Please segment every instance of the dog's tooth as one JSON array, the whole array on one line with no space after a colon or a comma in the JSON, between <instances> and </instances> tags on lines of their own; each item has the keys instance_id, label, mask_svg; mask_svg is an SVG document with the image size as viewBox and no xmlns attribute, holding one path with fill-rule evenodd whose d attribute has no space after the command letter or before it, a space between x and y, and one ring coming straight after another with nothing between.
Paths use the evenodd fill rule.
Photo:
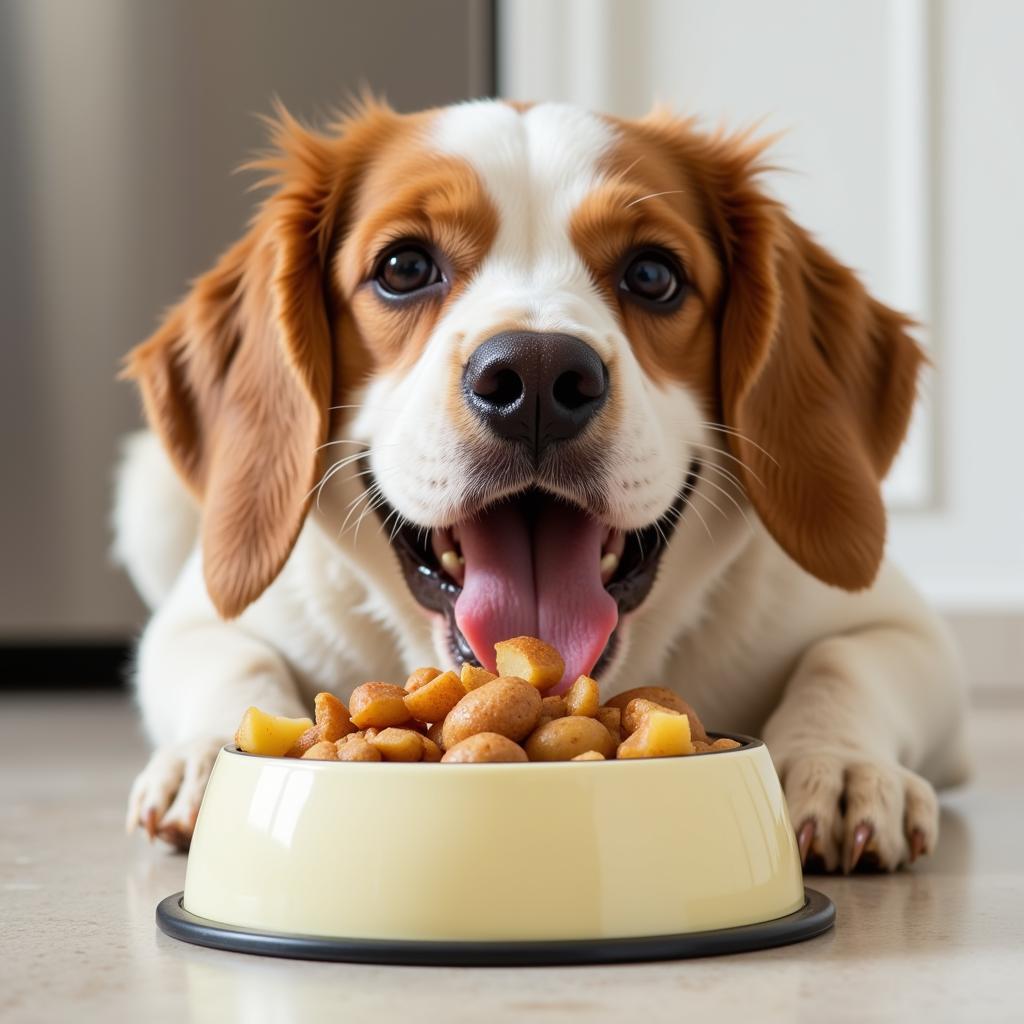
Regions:
<instances>
[{"instance_id":1,"label":"dog's tooth","mask_svg":"<svg viewBox=\"0 0 1024 1024\"><path fill-rule=\"evenodd\" d=\"M454 550L449 549L441 554L440 561L443 569L451 576L457 580L461 575L464 562Z\"/></svg>"},{"instance_id":2,"label":"dog's tooth","mask_svg":"<svg viewBox=\"0 0 1024 1024\"><path fill-rule=\"evenodd\" d=\"M608 552L601 557L600 564L600 568L602 581L606 582L614 573L618 567L620 559L619 555L613 552Z\"/></svg>"}]
</instances>

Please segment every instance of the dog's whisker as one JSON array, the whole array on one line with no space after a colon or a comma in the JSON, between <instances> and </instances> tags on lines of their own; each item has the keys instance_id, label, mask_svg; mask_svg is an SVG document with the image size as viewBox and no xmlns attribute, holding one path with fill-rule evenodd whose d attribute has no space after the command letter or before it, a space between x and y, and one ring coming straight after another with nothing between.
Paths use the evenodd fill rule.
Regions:
<instances>
[{"instance_id":1,"label":"dog's whisker","mask_svg":"<svg viewBox=\"0 0 1024 1024\"><path fill-rule=\"evenodd\" d=\"M700 496L718 512L723 518L728 519L727 515L721 507L708 495L704 492L696 489L693 493L693 497Z\"/></svg>"},{"instance_id":2,"label":"dog's whisker","mask_svg":"<svg viewBox=\"0 0 1024 1024\"><path fill-rule=\"evenodd\" d=\"M353 445L359 445L368 448L370 447L365 441L353 439L341 438L328 441L318 446L314 450L318 452L330 446L346 444Z\"/></svg>"},{"instance_id":3,"label":"dog's whisker","mask_svg":"<svg viewBox=\"0 0 1024 1024\"><path fill-rule=\"evenodd\" d=\"M336 539L340 539L344 532L347 525L355 511L360 501L369 500L372 488L376 485L372 484L367 487L362 489L358 495L347 504L347 513L336 535Z\"/></svg>"},{"instance_id":4,"label":"dog's whisker","mask_svg":"<svg viewBox=\"0 0 1024 1024\"><path fill-rule=\"evenodd\" d=\"M744 441L754 447L768 458L778 467L779 463L775 457L757 442L741 432L727 425L709 421L705 421L701 424L706 428L732 436Z\"/></svg>"},{"instance_id":5,"label":"dog's whisker","mask_svg":"<svg viewBox=\"0 0 1024 1024\"><path fill-rule=\"evenodd\" d=\"M323 489L332 477L347 466L367 456L369 452L359 452L347 456L335 462L325 472L318 483L307 494L304 500L308 500L316 492L316 503L318 510L322 511L320 502Z\"/></svg>"},{"instance_id":6,"label":"dog's whisker","mask_svg":"<svg viewBox=\"0 0 1024 1024\"><path fill-rule=\"evenodd\" d=\"M703 482L719 491L729 499L740 514L749 529L753 531L753 526L745 511L733 495L725 488L704 476ZM709 496L701 492L706 500L710 500ZM723 517L728 518L726 517L723 511Z\"/></svg>"},{"instance_id":7,"label":"dog's whisker","mask_svg":"<svg viewBox=\"0 0 1024 1024\"><path fill-rule=\"evenodd\" d=\"M740 493L745 493L745 488L742 480L734 473L712 460L709 460L698 456L694 460L703 468L716 470L724 476L735 486Z\"/></svg>"},{"instance_id":8,"label":"dog's whisker","mask_svg":"<svg viewBox=\"0 0 1024 1024\"><path fill-rule=\"evenodd\" d=\"M358 542L359 529L363 520L370 514L376 511L387 503L385 497L381 494L380 498L364 509L355 523L353 535L353 545L356 546Z\"/></svg>"},{"instance_id":9,"label":"dog's whisker","mask_svg":"<svg viewBox=\"0 0 1024 1024\"><path fill-rule=\"evenodd\" d=\"M684 506L692 510L697 516L706 531L713 546L715 545L715 538L706 520L699 510L689 499L684 497L683 502ZM707 499L706 495L703 496Z\"/></svg>"},{"instance_id":10,"label":"dog's whisker","mask_svg":"<svg viewBox=\"0 0 1024 1024\"><path fill-rule=\"evenodd\" d=\"M691 440L687 443L692 447L702 448L718 454L736 463L756 481L760 486L765 486L761 477L741 459L726 450L714 446Z\"/></svg>"},{"instance_id":11,"label":"dog's whisker","mask_svg":"<svg viewBox=\"0 0 1024 1024\"><path fill-rule=\"evenodd\" d=\"M374 481L358 495L351 503L347 514L338 533L339 539L345 532L352 517L359 508L360 501L366 503L360 513L356 523L353 523L351 529L355 528L368 509L378 500L379 489Z\"/></svg>"}]
</instances>

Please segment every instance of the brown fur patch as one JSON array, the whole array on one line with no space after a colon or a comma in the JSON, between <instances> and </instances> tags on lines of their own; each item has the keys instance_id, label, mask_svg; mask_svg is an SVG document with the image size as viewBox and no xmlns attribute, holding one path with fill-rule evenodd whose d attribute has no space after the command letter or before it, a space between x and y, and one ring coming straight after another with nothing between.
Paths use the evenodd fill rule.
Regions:
<instances>
[{"instance_id":1,"label":"brown fur patch","mask_svg":"<svg viewBox=\"0 0 1024 1024\"><path fill-rule=\"evenodd\" d=\"M361 187L353 230L343 243L337 256L335 273L345 304L350 308L357 338L367 357L363 372L406 369L415 363L445 307L460 294L492 244L498 228L498 216L475 171L463 160L439 155L407 139L379 154ZM451 285L446 295L396 305L382 300L372 284L372 274L382 253L394 242L406 239L424 242L438 254Z\"/></svg>"}]
</instances>

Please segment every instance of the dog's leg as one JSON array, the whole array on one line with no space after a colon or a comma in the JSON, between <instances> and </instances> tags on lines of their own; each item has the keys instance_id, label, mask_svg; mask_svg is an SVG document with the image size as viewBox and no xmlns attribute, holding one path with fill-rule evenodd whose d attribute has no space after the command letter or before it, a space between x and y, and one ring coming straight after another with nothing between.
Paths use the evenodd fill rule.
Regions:
<instances>
[{"instance_id":1,"label":"dog's leg","mask_svg":"<svg viewBox=\"0 0 1024 1024\"><path fill-rule=\"evenodd\" d=\"M763 735L779 770L803 859L849 873L859 863L873 863L890 871L934 849L938 833L938 806L933 786L959 782L966 774L963 737L965 702L956 659L939 624L926 622L882 624L822 641L808 648L788 683L781 703L766 724Z\"/></svg>"},{"instance_id":2,"label":"dog's leg","mask_svg":"<svg viewBox=\"0 0 1024 1024\"><path fill-rule=\"evenodd\" d=\"M196 560L186 568L174 591L146 628L139 648L136 678L137 694L145 726L156 750L132 787L126 827L140 827L182 849L189 843L206 783L218 751L233 735L246 708L251 704L273 713L297 717L306 714L289 669L273 648L248 633L240 624L220 620L208 602Z\"/></svg>"}]
</instances>

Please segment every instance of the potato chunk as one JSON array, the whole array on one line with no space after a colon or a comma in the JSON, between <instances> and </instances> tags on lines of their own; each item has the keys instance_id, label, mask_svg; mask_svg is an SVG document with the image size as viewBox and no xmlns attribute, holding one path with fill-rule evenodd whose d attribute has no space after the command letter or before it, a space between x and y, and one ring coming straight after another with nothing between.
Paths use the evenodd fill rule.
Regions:
<instances>
[{"instance_id":1,"label":"potato chunk","mask_svg":"<svg viewBox=\"0 0 1024 1024\"><path fill-rule=\"evenodd\" d=\"M365 739L353 735L336 742L338 761L368 761L375 762L383 760L380 752Z\"/></svg>"},{"instance_id":2,"label":"potato chunk","mask_svg":"<svg viewBox=\"0 0 1024 1024\"><path fill-rule=\"evenodd\" d=\"M565 703L569 715L595 717L600 704L600 693L598 683L592 678L585 675L580 675L565 694Z\"/></svg>"},{"instance_id":3,"label":"potato chunk","mask_svg":"<svg viewBox=\"0 0 1024 1024\"><path fill-rule=\"evenodd\" d=\"M443 763L484 763L507 762L527 762L527 756L519 745L506 737L492 732L481 732L463 739L446 752L441 759Z\"/></svg>"},{"instance_id":4,"label":"potato chunk","mask_svg":"<svg viewBox=\"0 0 1024 1024\"><path fill-rule=\"evenodd\" d=\"M566 761L588 751L595 751L605 756L612 756L615 746L607 729L598 720L582 716L569 716L549 721L536 728L524 744L527 755L531 761Z\"/></svg>"},{"instance_id":5,"label":"potato chunk","mask_svg":"<svg viewBox=\"0 0 1024 1024\"><path fill-rule=\"evenodd\" d=\"M424 751L424 739L421 734L413 730L392 727L388 727L376 734L369 742L381 755L385 761L410 762L421 761Z\"/></svg>"},{"instance_id":6,"label":"potato chunk","mask_svg":"<svg viewBox=\"0 0 1024 1024\"><path fill-rule=\"evenodd\" d=\"M439 762L442 758L442 751L439 745L427 736L421 736L422 746L422 761L427 762Z\"/></svg>"},{"instance_id":7,"label":"potato chunk","mask_svg":"<svg viewBox=\"0 0 1024 1024\"><path fill-rule=\"evenodd\" d=\"M624 691L607 701L607 706L623 708L633 699L645 699L680 712L689 717L692 737L708 743L708 738L701 720L690 705L673 691L665 687L651 686L643 686Z\"/></svg>"},{"instance_id":8,"label":"potato chunk","mask_svg":"<svg viewBox=\"0 0 1024 1024\"><path fill-rule=\"evenodd\" d=\"M429 666L416 669L408 676L404 689L409 693L414 692L421 687L436 677L442 674L441 670L435 667Z\"/></svg>"},{"instance_id":9,"label":"potato chunk","mask_svg":"<svg viewBox=\"0 0 1024 1024\"><path fill-rule=\"evenodd\" d=\"M401 725L409 720L410 714L404 702L407 693L401 686L380 682L367 682L357 687L352 693L350 700L350 713L352 722L359 728L374 727L378 729Z\"/></svg>"},{"instance_id":10,"label":"potato chunk","mask_svg":"<svg viewBox=\"0 0 1024 1024\"><path fill-rule=\"evenodd\" d=\"M335 742L343 736L356 731L355 725L351 722L348 710L343 702L331 693L327 692L320 692L314 698L315 723L320 732L320 739L331 742Z\"/></svg>"},{"instance_id":11,"label":"potato chunk","mask_svg":"<svg viewBox=\"0 0 1024 1024\"><path fill-rule=\"evenodd\" d=\"M713 741L710 745L710 751L721 751L726 750L737 749L742 745L737 741L726 737L722 737Z\"/></svg>"},{"instance_id":12,"label":"potato chunk","mask_svg":"<svg viewBox=\"0 0 1024 1024\"><path fill-rule=\"evenodd\" d=\"M498 676L481 667L467 663L463 663L461 670L461 680L466 692L477 688L488 682L494 681Z\"/></svg>"},{"instance_id":13,"label":"potato chunk","mask_svg":"<svg viewBox=\"0 0 1024 1024\"><path fill-rule=\"evenodd\" d=\"M548 720L564 717L569 713L566 700L563 696L554 695L543 697L541 703L541 717Z\"/></svg>"},{"instance_id":14,"label":"potato chunk","mask_svg":"<svg viewBox=\"0 0 1024 1024\"><path fill-rule=\"evenodd\" d=\"M603 761L607 759L600 752L593 750L589 750L575 756L570 760L575 761Z\"/></svg>"},{"instance_id":15,"label":"potato chunk","mask_svg":"<svg viewBox=\"0 0 1024 1024\"><path fill-rule=\"evenodd\" d=\"M624 741L619 745L617 755L619 759L680 756L693 753L689 722L688 717L684 714L655 711L645 715L638 728Z\"/></svg>"},{"instance_id":16,"label":"potato chunk","mask_svg":"<svg viewBox=\"0 0 1024 1024\"><path fill-rule=\"evenodd\" d=\"M303 759L318 760L328 760L333 761L338 760L338 755L336 742L321 740L314 744L301 755Z\"/></svg>"},{"instance_id":17,"label":"potato chunk","mask_svg":"<svg viewBox=\"0 0 1024 1024\"><path fill-rule=\"evenodd\" d=\"M304 731L292 745L284 756L300 758L304 756L308 750L316 744L321 741L321 730L319 726L315 724Z\"/></svg>"},{"instance_id":18,"label":"potato chunk","mask_svg":"<svg viewBox=\"0 0 1024 1024\"><path fill-rule=\"evenodd\" d=\"M467 693L445 718L441 735L443 748L448 751L456 744L476 733L491 732L503 735L517 743L533 730L540 714L541 698L537 690L519 678L500 677Z\"/></svg>"},{"instance_id":19,"label":"potato chunk","mask_svg":"<svg viewBox=\"0 0 1024 1024\"><path fill-rule=\"evenodd\" d=\"M313 722L308 718L290 718L272 715L254 707L249 707L243 717L235 736L235 742L240 749L248 753L269 756L282 756L286 754L301 735L313 726Z\"/></svg>"},{"instance_id":20,"label":"potato chunk","mask_svg":"<svg viewBox=\"0 0 1024 1024\"><path fill-rule=\"evenodd\" d=\"M598 708L595 717L608 731L616 747L621 741L621 709L614 707L603 706Z\"/></svg>"},{"instance_id":21,"label":"potato chunk","mask_svg":"<svg viewBox=\"0 0 1024 1024\"><path fill-rule=\"evenodd\" d=\"M683 713L677 710L643 698L637 698L629 702L621 712L621 729L627 736L633 733L641 724L644 718L649 714L656 711L668 714L678 715Z\"/></svg>"},{"instance_id":22,"label":"potato chunk","mask_svg":"<svg viewBox=\"0 0 1024 1024\"><path fill-rule=\"evenodd\" d=\"M431 723L441 721L466 695L466 691L459 676L454 671L447 671L426 682L405 696L404 701L409 714L421 723Z\"/></svg>"},{"instance_id":23,"label":"potato chunk","mask_svg":"<svg viewBox=\"0 0 1024 1024\"><path fill-rule=\"evenodd\" d=\"M524 680L539 690L546 690L560 681L565 670L563 659L557 650L537 638L526 636L520 636L495 644L498 674L502 677L513 676Z\"/></svg>"}]
</instances>

